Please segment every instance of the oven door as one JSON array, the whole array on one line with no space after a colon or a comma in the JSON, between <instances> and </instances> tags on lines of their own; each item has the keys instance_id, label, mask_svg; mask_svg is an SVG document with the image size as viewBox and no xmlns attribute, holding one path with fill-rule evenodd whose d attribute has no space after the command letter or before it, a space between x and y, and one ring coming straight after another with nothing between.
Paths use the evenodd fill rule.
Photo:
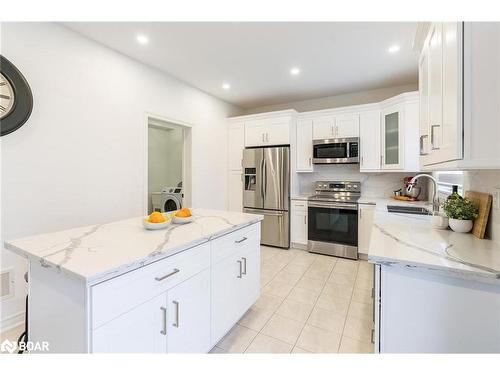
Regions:
<instances>
[{"instance_id":1,"label":"oven door","mask_svg":"<svg viewBox=\"0 0 500 375\"><path fill-rule=\"evenodd\" d=\"M333 203L308 201L308 240L311 241L331 243L339 244L357 248L358 242L358 212L357 204L345 203Z\"/></svg>"}]
</instances>

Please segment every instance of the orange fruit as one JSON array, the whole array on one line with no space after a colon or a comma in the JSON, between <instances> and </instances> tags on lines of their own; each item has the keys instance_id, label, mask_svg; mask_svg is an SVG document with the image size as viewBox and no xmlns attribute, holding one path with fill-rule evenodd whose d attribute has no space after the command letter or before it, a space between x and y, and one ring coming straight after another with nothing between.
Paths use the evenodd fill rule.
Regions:
<instances>
[{"instance_id":1,"label":"orange fruit","mask_svg":"<svg viewBox=\"0 0 500 375\"><path fill-rule=\"evenodd\" d=\"M176 216L179 217L190 217L192 215L190 210L187 208L183 208L178 211L177 210Z\"/></svg>"},{"instance_id":2,"label":"orange fruit","mask_svg":"<svg viewBox=\"0 0 500 375\"><path fill-rule=\"evenodd\" d=\"M153 212L153 213L149 215L147 220L151 223L162 223L166 221L165 217L159 212Z\"/></svg>"}]
</instances>

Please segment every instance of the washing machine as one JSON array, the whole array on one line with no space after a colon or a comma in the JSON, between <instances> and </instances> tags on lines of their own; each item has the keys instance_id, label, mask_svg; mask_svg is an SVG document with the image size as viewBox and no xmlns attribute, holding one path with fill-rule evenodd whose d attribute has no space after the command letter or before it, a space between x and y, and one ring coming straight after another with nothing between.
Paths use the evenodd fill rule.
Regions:
<instances>
[{"instance_id":1,"label":"washing machine","mask_svg":"<svg viewBox=\"0 0 500 375\"><path fill-rule=\"evenodd\" d=\"M183 196L182 187L167 187L162 189L160 197L161 205L161 211L164 212L173 211L181 209L182 207Z\"/></svg>"}]
</instances>

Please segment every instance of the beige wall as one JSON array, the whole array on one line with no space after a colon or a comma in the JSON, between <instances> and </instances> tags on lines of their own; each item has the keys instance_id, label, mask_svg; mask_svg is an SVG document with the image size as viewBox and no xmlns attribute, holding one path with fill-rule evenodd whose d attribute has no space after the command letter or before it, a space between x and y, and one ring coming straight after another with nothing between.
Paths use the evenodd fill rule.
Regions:
<instances>
[{"instance_id":1,"label":"beige wall","mask_svg":"<svg viewBox=\"0 0 500 375\"><path fill-rule=\"evenodd\" d=\"M265 106L246 110L244 114L250 114L288 109L294 109L300 112L302 112L340 107L346 106L366 104L377 102L384 100L402 93L418 90L418 83L404 85L377 89L332 96L301 101Z\"/></svg>"}]
</instances>

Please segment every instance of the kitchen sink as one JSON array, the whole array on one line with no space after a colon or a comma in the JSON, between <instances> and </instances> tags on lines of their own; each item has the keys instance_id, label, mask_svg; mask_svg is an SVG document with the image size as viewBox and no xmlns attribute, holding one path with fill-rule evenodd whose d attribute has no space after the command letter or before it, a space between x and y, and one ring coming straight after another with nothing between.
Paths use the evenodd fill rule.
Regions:
<instances>
[{"instance_id":1,"label":"kitchen sink","mask_svg":"<svg viewBox=\"0 0 500 375\"><path fill-rule=\"evenodd\" d=\"M432 215L432 212L424 207L401 206L398 205L388 205L387 208L388 212L399 213L411 214L424 215Z\"/></svg>"}]
</instances>

